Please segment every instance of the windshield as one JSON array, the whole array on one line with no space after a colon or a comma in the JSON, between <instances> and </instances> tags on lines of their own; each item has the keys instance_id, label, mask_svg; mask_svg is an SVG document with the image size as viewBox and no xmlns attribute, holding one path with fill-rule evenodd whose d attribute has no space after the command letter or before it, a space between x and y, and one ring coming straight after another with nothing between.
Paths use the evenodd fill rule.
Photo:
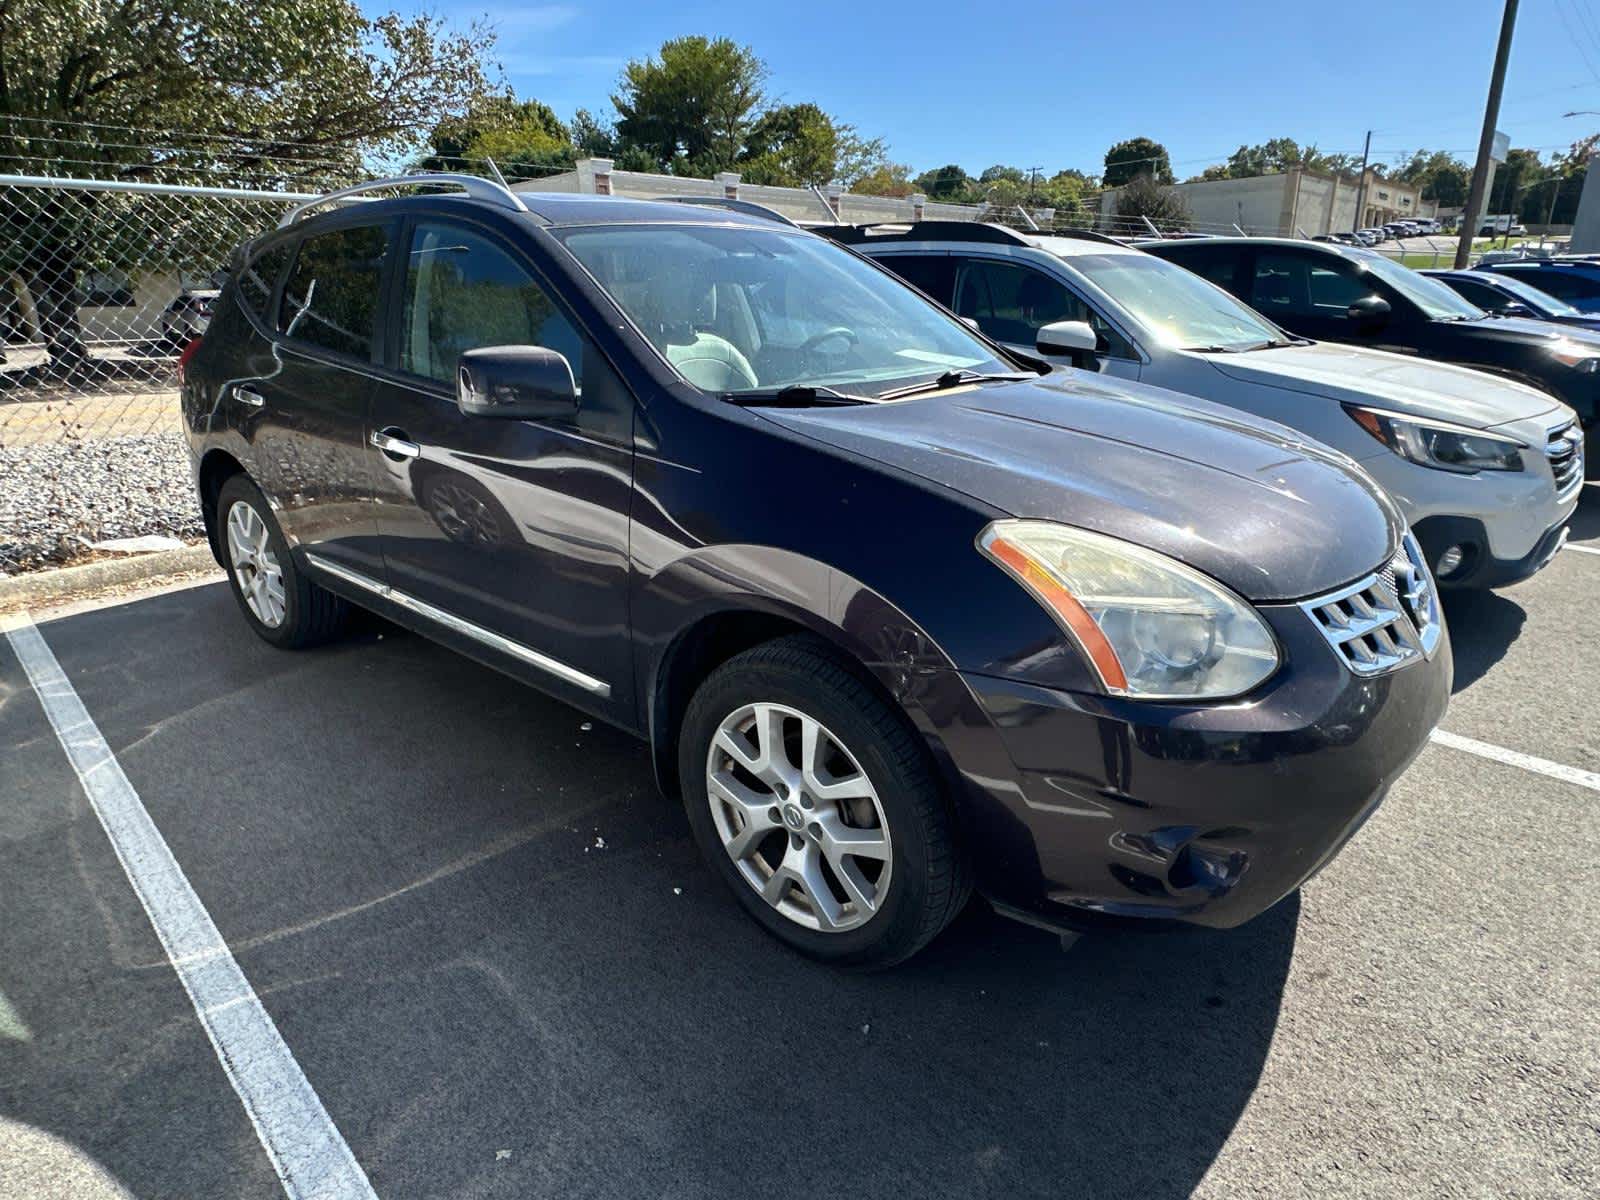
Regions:
<instances>
[{"instance_id":1,"label":"windshield","mask_svg":"<svg viewBox=\"0 0 1600 1200\"><path fill-rule=\"evenodd\" d=\"M708 391L736 395L792 388L827 388L869 397L952 371L1003 372L1013 370L964 325L885 273L825 240L770 227L621 225L557 231L559 238L687 382Z\"/></svg>"},{"instance_id":2,"label":"windshield","mask_svg":"<svg viewBox=\"0 0 1600 1200\"><path fill-rule=\"evenodd\" d=\"M1513 294L1533 307L1535 311L1565 317L1582 315L1578 309L1559 298L1507 273L1497 273L1494 278L1499 289Z\"/></svg>"},{"instance_id":3,"label":"windshield","mask_svg":"<svg viewBox=\"0 0 1600 1200\"><path fill-rule=\"evenodd\" d=\"M1188 349L1212 348L1243 349L1283 340L1281 331L1231 295L1188 270L1155 256L1128 254L1071 255L1067 262L1146 328L1157 341L1169 346Z\"/></svg>"},{"instance_id":4,"label":"windshield","mask_svg":"<svg viewBox=\"0 0 1600 1200\"><path fill-rule=\"evenodd\" d=\"M1353 255L1358 264L1415 304L1431 319L1480 320L1488 315L1442 282L1412 270L1377 252L1367 251Z\"/></svg>"}]
</instances>

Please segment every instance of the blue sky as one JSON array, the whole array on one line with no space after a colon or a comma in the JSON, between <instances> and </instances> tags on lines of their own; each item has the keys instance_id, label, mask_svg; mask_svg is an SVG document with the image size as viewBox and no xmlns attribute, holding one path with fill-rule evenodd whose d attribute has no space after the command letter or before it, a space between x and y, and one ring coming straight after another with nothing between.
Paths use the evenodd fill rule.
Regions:
<instances>
[{"instance_id":1,"label":"blue sky","mask_svg":"<svg viewBox=\"0 0 1600 1200\"><path fill-rule=\"evenodd\" d=\"M467 0L434 0L443 16L460 24L482 15L501 32L498 56L518 93L544 100L566 119L579 105L609 115L609 95L624 61L650 54L666 38L692 33L727 36L752 46L770 67L769 94L784 101L814 101L868 135L885 137L892 157L919 170L954 161L975 173L994 163L1099 171L1107 146L1129 136L1148 135L1167 145L1179 177L1195 174L1242 144L1284 135L1331 152L1358 152L1370 127L1376 159L1419 147L1450 149L1469 162L1474 152L1501 10L1498 0L1378 5L1362 16L1349 7L1248 0L1205 7L1167 3L985 5L967 0L906 0L892 5L606 0L496 8ZM1598 0L1523 0L1499 123L1517 145L1549 151L1600 128L1600 117L1562 118L1569 109L1600 109L1600 8Z\"/></svg>"}]
</instances>

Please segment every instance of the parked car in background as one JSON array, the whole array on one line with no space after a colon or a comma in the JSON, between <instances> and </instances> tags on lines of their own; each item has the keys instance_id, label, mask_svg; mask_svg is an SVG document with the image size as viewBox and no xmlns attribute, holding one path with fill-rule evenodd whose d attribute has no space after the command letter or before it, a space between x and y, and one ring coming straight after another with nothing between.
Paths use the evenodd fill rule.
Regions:
<instances>
[{"instance_id":1,"label":"parked car in background","mask_svg":"<svg viewBox=\"0 0 1600 1200\"><path fill-rule=\"evenodd\" d=\"M160 321L162 335L170 344L181 345L203 334L207 327L215 304L220 294L219 289L200 289L186 288L163 310Z\"/></svg>"},{"instance_id":2,"label":"parked car in background","mask_svg":"<svg viewBox=\"0 0 1600 1200\"><path fill-rule=\"evenodd\" d=\"M825 228L821 232L873 256L1009 348L1190 394L1288 426L1355 459L1398 501L1442 585L1488 587L1515 583L1542 568L1559 548L1583 481L1583 459L1573 412L1543 393L1465 369L1295 338L1204 279L1168 261L1095 235L1042 236L962 223L929 222L919 226ZM1086 324L1095 337L1092 350L1057 347L1058 323Z\"/></svg>"},{"instance_id":3,"label":"parked car in background","mask_svg":"<svg viewBox=\"0 0 1600 1200\"><path fill-rule=\"evenodd\" d=\"M516 193L475 177L413 176L352 191L427 184L431 193L296 213L245 251L183 378L182 405L206 527L247 625L271 645L297 648L335 635L350 603L366 606L647 739L662 787L680 796L706 862L757 922L797 950L835 963L887 964L913 953L955 916L973 883L1002 911L1043 925L1235 925L1274 903L1335 854L1419 751L1446 707L1452 659L1426 562L1391 501L1356 465L1287 431L1132 382L1045 369L1005 350L866 260L773 215L608 197ZM441 479L457 498L437 512L428 499Z\"/></svg>"},{"instance_id":4,"label":"parked car in background","mask_svg":"<svg viewBox=\"0 0 1600 1200\"><path fill-rule=\"evenodd\" d=\"M1568 258L1541 259L1525 257L1513 260L1481 262L1471 269L1522 280L1586 313L1600 313L1600 262Z\"/></svg>"},{"instance_id":5,"label":"parked car in background","mask_svg":"<svg viewBox=\"0 0 1600 1200\"><path fill-rule=\"evenodd\" d=\"M1204 275L1290 331L1317 340L1338 341L1475 368L1536 387L1574 408L1588 436L1590 461L1594 460L1597 403L1600 399L1600 333L1523 318L1492 318L1442 283L1372 251L1313 245L1300 240L1216 238L1201 247L1147 245L1149 251Z\"/></svg>"},{"instance_id":6,"label":"parked car in background","mask_svg":"<svg viewBox=\"0 0 1600 1200\"><path fill-rule=\"evenodd\" d=\"M1471 303L1493 315L1507 317L1528 317L1557 324L1600 330L1600 313L1586 313L1519 277L1507 273L1440 269L1422 270L1421 274L1438 279Z\"/></svg>"}]
</instances>

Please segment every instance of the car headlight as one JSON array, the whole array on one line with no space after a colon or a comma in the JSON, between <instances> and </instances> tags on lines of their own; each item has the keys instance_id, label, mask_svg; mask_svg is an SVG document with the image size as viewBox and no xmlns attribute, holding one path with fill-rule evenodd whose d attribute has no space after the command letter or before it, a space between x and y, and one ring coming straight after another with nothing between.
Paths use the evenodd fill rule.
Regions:
<instances>
[{"instance_id":1,"label":"car headlight","mask_svg":"<svg viewBox=\"0 0 1600 1200\"><path fill-rule=\"evenodd\" d=\"M1108 693L1144 699L1218 700L1241 695L1267 679L1281 662L1277 644L1269 628L1250 605L1208 577L1165 555L1110 537L1040 520L1000 520L989 525L979 537L979 549L1019 581L1076 641L1093 665Z\"/></svg>"},{"instance_id":2,"label":"car headlight","mask_svg":"<svg viewBox=\"0 0 1600 1200\"><path fill-rule=\"evenodd\" d=\"M1365 430L1389 449L1412 462L1428 467L1461 473L1475 473L1479 471L1522 471L1524 467L1521 452L1528 444L1514 438L1445 422L1420 419L1355 405L1345 405L1345 411Z\"/></svg>"},{"instance_id":3,"label":"car headlight","mask_svg":"<svg viewBox=\"0 0 1600 1200\"><path fill-rule=\"evenodd\" d=\"M1549 349L1552 357L1582 373L1594 373L1600 370L1600 353L1594 347L1583 344L1566 337L1557 340Z\"/></svg>"}]
</instances>

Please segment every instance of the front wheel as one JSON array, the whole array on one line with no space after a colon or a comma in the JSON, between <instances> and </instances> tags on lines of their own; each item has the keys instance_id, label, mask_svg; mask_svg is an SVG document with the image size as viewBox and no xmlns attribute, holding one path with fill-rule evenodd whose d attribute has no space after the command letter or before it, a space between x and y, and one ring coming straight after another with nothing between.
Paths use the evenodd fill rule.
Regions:
<instances>
[{"instance_id":1,"label":"front wheel","mask_svg":"<svg viewBox=\"0 0 1600 1200\"><path fill-rule=\"evenodd\" d=\"M843 965L886 966L907 958L936 936L960 910L970 892L966 863L954 834L954 823L921 740L893 707L824 643L799 635L766 643L731 659L708 677L689 703L679 741L680 782L691 827L702 851L750 914L774 935L809 956Z\"/></svg>"},{"instance_id":2,"label":"front wheel","mask_svg":"<svg viewBox=\"0 0 1600 1200\"><path fill-rule=\"evenodd\" d=\"M242 474L227 478L219 492L217 514L224 567L235 598L252 629L263 639L280 648L301 648L327 641L342 631L348 615L347 602L313 582L295 565L285 539L261 491Z\"/></svg>"}]
</instances>

